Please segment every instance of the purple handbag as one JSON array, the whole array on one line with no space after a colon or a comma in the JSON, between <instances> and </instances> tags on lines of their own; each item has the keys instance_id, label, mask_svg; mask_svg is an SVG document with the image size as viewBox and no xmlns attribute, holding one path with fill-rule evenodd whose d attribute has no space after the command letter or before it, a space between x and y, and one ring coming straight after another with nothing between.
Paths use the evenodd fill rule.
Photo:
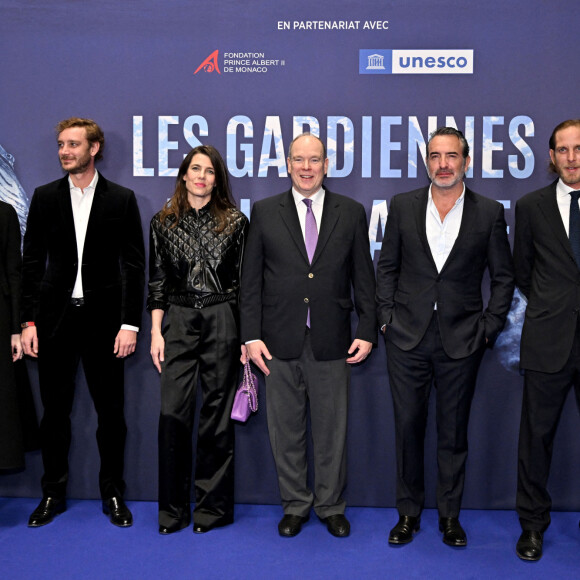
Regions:
<instances>
[{"instance_id":1,"label":"purple handbag","mask_svg":"<svg viewBox=\"0 0 580 580\"><path fill-rule=\"evenodd\" d=\"M244 365L244 375L242 380L239 385L235 395L231 416L232 419L242 422L246 422L251 412L258 411L258 381L256 375L251 372L249 358Z\"/></svg>"}]
</instances>

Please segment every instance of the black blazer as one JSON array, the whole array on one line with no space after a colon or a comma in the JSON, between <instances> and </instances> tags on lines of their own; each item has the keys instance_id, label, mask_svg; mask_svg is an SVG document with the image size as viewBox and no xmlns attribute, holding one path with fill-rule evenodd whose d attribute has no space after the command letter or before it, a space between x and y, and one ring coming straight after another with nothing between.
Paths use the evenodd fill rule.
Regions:
<instances>
[{"instance_id":1,"label":"black blazer","mask_svg":"<svg viewBox=\"0 0 580 580\"><path fill-rule=\"evenodd\" d=\"M429 188L425 187L411 192L396 195L391 201L377 272L377 302L379 326L386 325L386 336L402 350L410 350L417 346L423 337L433 315L434 304L436 303L441 338L445 352L452 358L465 358L485 344L485 338L491 347L503 326L510 307L514 288L514 276L503 206L498 202L479 195L466 188L462 219L458 236L447 260L439 273L432 256L426 234L426 217ZM487 267L490 275L490 295L487 308L483 308L482 279Z\"/></svg>"},{"instance_id":2,"label":"black blazer","mask_svg":"<svg viewBox=\"0 0 580 580\"><path fill-rule=\"evenodd\" d=\"M520 364L522 368L549 373L560 371L568 359L577 329L580 306L580 270L575 261L557 203L555 183L526 195L516 202L516 218L514 252L514 261L517 286L528 301L522 333Z\"/></svg>"},{"instance_id":3,"label":"black blazer","mask_svg":"<svg viewBox=\"0 0 580 580\"><path fill-rule=\"evenodd\" d=\"M311 337L313 351L317 360L335 360L347 357L347 351L351 344L351 312L355 307L359 318L356 337L376 344L376 321L374 306L375 279L371 257L366 216L363 206L349 198L332 193L326 190L319 237L311 266L309 262L294 199L291 191L257 202L253 207L243 265L241 291L241 326L242 342L262 338L272 355L282 359L297 358L302 351L308 307L311 311Z\"/></svg>"},{"instance_id":4,"label":"black blazer","mask_svg":"<svg viewBox=\"0 0 580 580\"><path fill-rule=\"evenodd\" d=\"M7 308L0 308L0 328L9 330L11 334L20 334L20 317L19 312L21 267L20 230L18 218L15 210L10 204L0 201L0 291L3 296L2 302Z\"/></svg>"},{"instance_id":5,"label":"black blazer","mask_svg":"<svg viewBox=\"0 0 580 580\"><path fill-rule=\"evenodd\" d=\"M140 327L143 302L144 276L144 246L141 222L136 199L132 191L107 180L99 174L88 223L82 259L82 271L83 291L86 307L103 324L119 328L122 323ZM56 331L70 301L77 273L78 256L68 176L36 189L31 202L24 241L23 270L22 321L35 321L38 327L38 332L52 334Z\"/></svg>"}]
</instances>

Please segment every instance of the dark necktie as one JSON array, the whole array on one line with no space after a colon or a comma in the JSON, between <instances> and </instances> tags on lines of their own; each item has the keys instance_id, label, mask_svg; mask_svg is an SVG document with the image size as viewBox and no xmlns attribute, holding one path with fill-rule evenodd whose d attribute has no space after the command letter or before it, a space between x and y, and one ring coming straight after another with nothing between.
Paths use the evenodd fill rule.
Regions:
<instances>
[{"instance_id":1,"label":"dark necktie","mask_svg":"<svg viewBox=\"0 0 580 580\"><path fill-rule=\"evenodd\" d=\"M580 191L570 191L571 198L569 228L569 239L577 265L580 267L580 213L578 200L580 196Z\"/></svg>"},{"instance_id":2,"label":"dark necktie","mask_svg":"<svg viewBox=\"0 0 580 580\"><path fill-rule=\"evenodd\" d=\"M318 233L316 221L312 208L312 199L303 199L302 201L306 204L307 208L305 223L305 243L309 261L311 264L318 240ZM306 325L310 328L310 307L308 310Z\"/></svg>"}]
</instances>

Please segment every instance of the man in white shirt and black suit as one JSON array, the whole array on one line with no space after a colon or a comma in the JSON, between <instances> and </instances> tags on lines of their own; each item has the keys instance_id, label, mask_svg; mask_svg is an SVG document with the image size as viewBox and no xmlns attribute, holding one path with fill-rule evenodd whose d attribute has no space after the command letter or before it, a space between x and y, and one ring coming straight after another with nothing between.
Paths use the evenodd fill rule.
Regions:
<instances>
[{"instance_id":1,"label":"man in white shirt and black suit","mask_svg":"<svg viewBox=\"0 0 580 580\"><path fill-rule=\"evenodd\" d=\"M459 521L467 454L467 426L478 370L486 346L492 346L503 326L510 307L514 285L513 267L502 204L474 193L465 186L463 179L470 162L468 143L461 132L446 126L434 132L427 145L426 162L432 185L392 198L377 273L378 324L385 337L389 379L394 404L397 464L397 505L399 520L388 536L390 544L407 544L419 528L425 498L424 481L424 441L429 397L432 384L436 385L437 455L438 463L437 503L440 529L446 544L459 547L467 545L467 537ZM482 294L482 280L486 268L490 276L490 297L485 309Z\"/></svg>"},{"instance_id":2,"label":"man in white shirt and black suit","mask_svg":"<svg viewBox=\"0 0 580 580\"><path fill-rule=\"evenodd\" d=\"M56 126L59 160L67 176L36 189L31 202L24 241L22 289L22 341L25 354L38 359L40 390L44 411L41 427L41 446L44 469L42 481L43 499L30 517L28 527L44 526L65 510L71 428L70 420L77 369L81 360L88 386L98 417L97 441L101 460L99 482L104 512L116 526L125 527L132 525L132 515L123 500L125 485L123 478L126 426L124 416L124 359L134 352L142 313L144 281L144 245L139 211L133 191L109 181L95 170L95 161L101 158L104 145L104 133L93 120L72 117Z\"/></svg>"},{"instance_id":3,"label":"man in white shirt and black suit","mask_svg":"<svg viewBox=\"0 0 580 580\"><path fill-rule=\"evenodd\" d=\"M559 124L553 131L549 141L550 169L560 177L546 187L525 195L516 204L516 220L514 250L514 262L517 286L527 300L521 343L520 365L524 372L524 389L519 441L516 507L522 529L516 548L517 555L524 560L537 561L542 555L543 535L550 523L551 498L547 488L554 438L564 404L570 390L574 389L577 405L580 410L580 212L579 208L580 186L580 119L570 119Z\"/></svg>"}]
</instances>

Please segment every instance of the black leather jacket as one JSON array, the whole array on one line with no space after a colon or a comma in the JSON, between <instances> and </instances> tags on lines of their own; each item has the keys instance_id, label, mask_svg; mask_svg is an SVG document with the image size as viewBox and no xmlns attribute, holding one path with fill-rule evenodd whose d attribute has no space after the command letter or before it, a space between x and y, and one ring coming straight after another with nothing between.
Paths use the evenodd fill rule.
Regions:
<instances>
[{"instance_id":1,"label":"black leather jacket","mask_svg":"<svg viewBox=\"0 0 580 580\"><path fill-rule=\"evenodd\" d=\"M168 216L162 224L159 213L152 218L150 229L149 293L147 303L147 310L161 309L166 310L169 304L201 308L214 304L231 300L238 300L243 252L249 222L246 216L236 209L231 210L230 219L232 226L219 233L214 232L216 223L209 209L209 204L197 211L191 208L174 228L169 227L175 222L175 215Z\"/></svg>"}]
</instances>

